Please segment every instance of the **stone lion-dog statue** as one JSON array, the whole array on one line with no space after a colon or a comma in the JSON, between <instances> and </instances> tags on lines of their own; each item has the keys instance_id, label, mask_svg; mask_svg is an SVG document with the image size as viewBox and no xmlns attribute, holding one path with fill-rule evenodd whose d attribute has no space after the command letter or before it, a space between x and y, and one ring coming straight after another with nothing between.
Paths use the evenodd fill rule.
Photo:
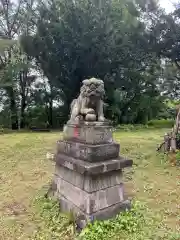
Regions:
<instances>
[{"instance_id":1,"label":"stone lion-dog statue","mask_svg":"<svg viewBox=\"0 0 180 240\"><path fill-rule=\"evenodd\" d=\"M78 98L73 100L72 104L71 105L71 114L70 121L73 122L79 120L90 121L90 122L94 121L103 122L105 121L103 107L104 103L103 102L103 98L105 94L104 86L104 82L101 80L94 78L90 78L92 79L87 79L83 81L83 84L80 90L80 94Z\"/></svg>"}]
</instances>

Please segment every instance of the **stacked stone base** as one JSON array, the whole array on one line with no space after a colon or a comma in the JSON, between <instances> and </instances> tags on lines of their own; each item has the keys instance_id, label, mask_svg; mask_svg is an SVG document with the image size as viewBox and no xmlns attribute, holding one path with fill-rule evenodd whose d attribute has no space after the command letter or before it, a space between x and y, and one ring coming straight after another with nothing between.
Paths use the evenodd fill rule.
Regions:
<instances>
[{"instance_id":1,"label":"stacked stone base","mask_svg":"<svg viewBox=\"0 0 180 240\"><path fill-rule=\"evenodd\" d=\"M88 134L89 125L78 126L81 132L76 139L77 141L71 139L72 134L71 132L69 140L67 135L65 141L59 141L57 145L57 153L55 157L56 166L55 169L55 173L53 183L53 193L60 202L61 211L66 212L73 211L79 221L80 227L84 227L88 221L108 219L114 216L124 209L130 208L130 202L124 194L124 186L122 178L122 169L126 167L132 166L132 161L118 156L119 154L119 145L112 141L112 133L108 132L109 138L101 138L101 134L94 124L93 128L94 134L99 133L95 137L97 143L93 145L92 140L88 135L81 137L81 133L87 132L85 133ZM87 140L85 142L81 141L83 139ZM110 152L108 152L108 147L109 145ZM72 131L72 126L70 126L70 130ZM102 130L106 127L104 126ZM98 136L100 137L98 141Z\"/></svg>"},{"instance_id":2,"label":"stacked stone base","mask_svg":"<svg viewBox=\"0 0 180 240\"><path fill-rule=\"evenodd\" d=\"M122 211L126 211L124 210L130 209L131 205L129 200L123 201L104 209L100 210L97 212L90 214L88 214L84 212L80 209L73 203L68 200L63 196L60 196L59 198L59 202L62 210L66 212L69 212L73 210L74 213L75 211L76 217L76 222L79 228L82 229L86 226L88 222L92 222L95 220L104 220L109 219L115 216L121 212Z\"/></svg>"}]
</instances>

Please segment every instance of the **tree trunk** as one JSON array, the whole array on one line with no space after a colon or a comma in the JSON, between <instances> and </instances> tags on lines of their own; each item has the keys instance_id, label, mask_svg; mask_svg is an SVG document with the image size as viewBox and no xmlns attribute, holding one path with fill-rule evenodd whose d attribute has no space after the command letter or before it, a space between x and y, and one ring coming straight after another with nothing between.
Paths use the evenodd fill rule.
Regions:
<instances>
[{"instance_id":1,"label":"tree trunk","mask_svg":"<svg viewBox=\"0 0 180 240\"><path fill-rule=\"evenodd\" d=\"M53 126L53 87L50 80L48 81L50 89L49 101L48 116L48 127L52 128Z\"/></svg>"},{"instance_id":2,"label":"tree trunk","mask_svg":"<svg viewBox=\"0 0 180 240\"><path fill-rule=\"evenodd\" d=\"M51 127L52 129L53 125L53 101L51 97L50 99L49 106L49 110L48 119L49 125L48 123L49 127Z\"/></svg>"},{"instance_id":3,"label":"tree trunk","mask_svg":"<svg viewBox=\"0 0 180 240\"><path fill-rule=\"evenodd\" d=\"M10 105L11 115L11 126L12 130L17 130L18 128L18 118L16 104L15 100L15 96L14 92L12 88L10 88L8 92L9 92Z\"/></svg>"},{"instance_id":4,"label":"tree trunk","mask_svg":"<svg viewBox=\"0 0 180 240\"><path fill-rule=\"evenodd\" d=\"M25 128L26 124L25 119L25 109L26 107L25 96L22 96L21 109L21 113L20 114L21 118L20 123L20 127L21 129Z\"/></svg>"},{"instance_id":5,"label":"tree trunk","mask_svg":"<svg viewBox=\"0 0 180 240\"><path fill-rule=\"evenodd\" d=\"M26 101L27 99L26 95L26 91L28 76L28 72L26 71L22 71L21 73L20 71L19 78L19 82L21 89L21 94L20 92L21 98L21 107L20 118L21 116L20 121L20 127L22 130L25 126L26 125L25 120L25 109L27 105Z\"/></svg>"}]
</instances>

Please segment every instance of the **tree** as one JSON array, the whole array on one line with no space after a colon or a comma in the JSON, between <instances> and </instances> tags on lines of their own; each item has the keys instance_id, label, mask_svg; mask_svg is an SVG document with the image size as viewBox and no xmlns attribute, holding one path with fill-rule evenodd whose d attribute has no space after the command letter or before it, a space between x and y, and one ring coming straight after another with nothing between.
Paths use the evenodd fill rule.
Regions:
<instances>
[{"instance_id":1,"label":"tree","mask_svg":"<svg viewBox=\"0 0 180 240\"><path fill-rule=\"evenodd\" d=\"M28 55L34 58L48 80L51 87L60 88L61 99L64 104L64 110L68 116L70 104L73 98L77 97L82 80L93 76L98 77L104 80L107 94L106 104L107 102L107 116L111 118L118 114L118 119L122 121L121 115L127 115L127 109L132 106L132 112L138 112L140 102L143 95L148 95L150 99L155 97L151 95L154 90L158 96L156 87L158 79L151 77L151 84L148 83L145 72L154 64L155 56L150 45L150 33L144 21L152 12L152 16L157 11L157 7L154 1L124 1L115 0L93 1L95 0L75 1L56 0L52 1L42 1L38 5L36 11L38 18L35 33L23 36L21 40L21 44ZM128 100L120 105L115 103L117 98L116 96L123 88ZM144 91L144 87L152 89L152 91ZM153 76L155 74L152 70L149 75ZM133 121L139 117L133 116ZM118 106L113 108L111 106Z\"/></svg>"},{"instance_id":2,"label":"tree","mask_svg":"<svg viewBox=\"0 0 180 240\"><path fill-rule=\"evenodd\" d=\"M18 34L21 25L19 17L20 11L20 7L21 1L19 1L19 3L16 8L14 3L10 0L6 1L5 0L1 0L0 3L0 32L3 39L13 40L16 34ZM0 66L1 65L2 66L3 74L3 80L5 85L6 85L4 89L5 89L10 100L11 118L12 125L12 129L18 129L18 121L17 108L15 98L15 93L13 87L12 78L13 73L10 68L11 64L12 51L13 47L13 46L11 46L5 50L1 56L0 60L1 60Z\"/></svg>"},{"instance_id":3,"label":"tree","mask_svg":"<svg viewBox=\"0 0 180 240\"><path fill-rule=\"evenodd\" d=\"M159 21L156 22L151 29L151 41L154 51L158 57L162 58L162 63L161 86L161 90L164 95L172 100L173 99L178 99L180 94L179 89L179 83L180 77L179 79L180 61L180 26L179 22L180 18L180 10L177 4L175 11L169 14L162 12L159 16Z\"/></svg>"},{"instance_id":4,"label":"tree","mask_svg":"<svg viewBox=\"0 0 180 240\"><path fill-rule=\"evenodd\" d=\"M33 109L34 109L34 105L35 106L42 110L42 108L45 116L44 123L48 122L49 126L52 127L55 125L56 125L54 118L53 120L54 112L54 108L55 110L58 106L59 108L59 103L62 104L60 98L61 94L60 90L56 89L56 88L51 86L49 80L45 77L42 75L40 75L38 81L35 83L34 88L31 95L31 104L30 108Z\"/></svg>"},{"instance_id":5,"label":"tree","mask_svg":"<svg viewBox=\"0 0 180 240\"><path fill-rule=\"evenodd\" d=\"M10 45L2 51L1 50L0 63L2 72L1 85L6 92L9 99L11 114L12 129L18 129L18 99L20 106L20 117L21 115L20 123L20 127L24 127L24 112L27 105L27 92L31 84L34 80L34 76L30 76L30 60L28 56L23 53L18 43L17 36L21 33L27 32L32 29L28 16L31 16L30 11L32 8L34 1L32 0L19 0L15 5L14 1L8 0L0 0L0 33L3 40L1 40L5 42L9 41L17 44Z\"/></svg>"},{"instance_id":6,"label":"tree","mask_svg":"<svg viewBox=\"0 0 180 240\"><path fill-rule=\"evenodd\" d=\"M162 71L161 89L162 94L172 100L179 99L180 93L180 74L179 70L174 62L173 63L170 59L166 59L166 61L164 61Z\"/></svg>"}]
</instances>

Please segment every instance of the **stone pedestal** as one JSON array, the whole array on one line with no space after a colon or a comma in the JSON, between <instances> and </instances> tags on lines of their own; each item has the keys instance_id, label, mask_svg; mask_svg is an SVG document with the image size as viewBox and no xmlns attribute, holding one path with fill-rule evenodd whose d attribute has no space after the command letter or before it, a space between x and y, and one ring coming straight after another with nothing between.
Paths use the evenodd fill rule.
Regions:
<instances>
[{"instance_id":1,"label":"stone pedestal","mask_svg":"<svg viewBox=\"0 0 180 240\"><path fill-rule=\"evenodd\" d=\"M120 211L130 207L130 203L124 193L124 187L122 179L122 170L123 168L132 166L133 161L119 156L120 146L112 140L112 130L110 126L102 123L84 123L76 125L71 124L67 124L64 129L64 139L57 142L57 152L54 159L56 163L52 190L54 195L60 200L61 211L67 212L73 210L81 226L79 227L84 227L88 221L107 219L114 216L120 212Z\"/></svg>"}]
</instances>

